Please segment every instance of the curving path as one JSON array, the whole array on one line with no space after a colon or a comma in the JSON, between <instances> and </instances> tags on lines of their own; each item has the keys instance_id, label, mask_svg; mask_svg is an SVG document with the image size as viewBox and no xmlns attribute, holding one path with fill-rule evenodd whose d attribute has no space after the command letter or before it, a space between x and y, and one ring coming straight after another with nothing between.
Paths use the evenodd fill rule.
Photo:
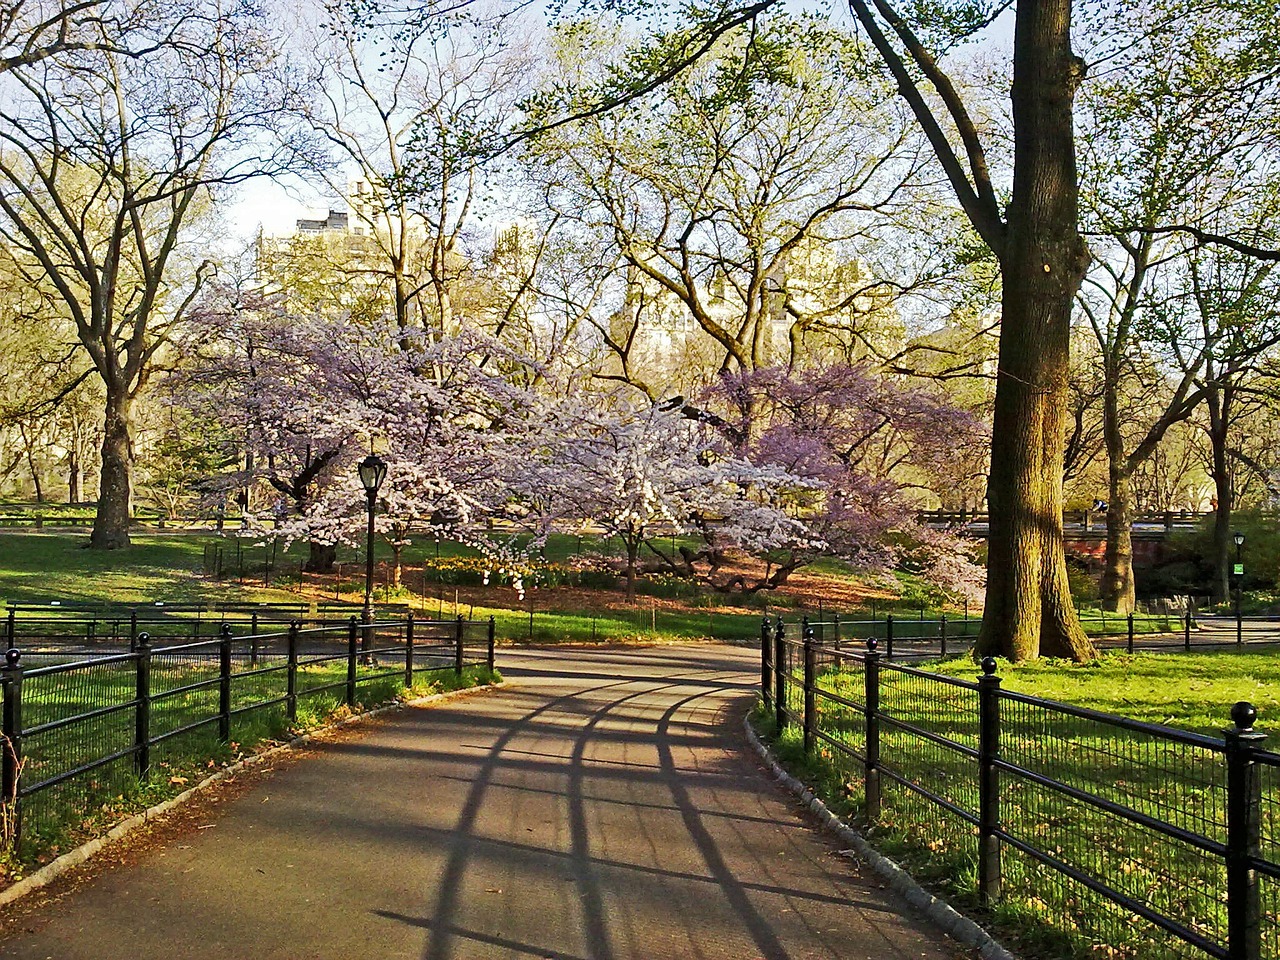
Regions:
<instances>
[{"instance_id":1,"label":"curving path","mask_svg":"<svg viewBox=\"0 0 1280 960\"><path fill-rule=\"evenodd\" d=\"M315 756L281 768L178 839L98 876L4 927L0 956L65 960L213 958L354 958L622 960L626 958L838 958L954 960L965 952L891 901L884 890L796 813L797 807L761 770L743 743L740 720L751 700L757 661L750 650L709 646L500 652L499 666L512 684L508 689L390 715L353 739L322 745Z\"/></svg>"}]
</instances>

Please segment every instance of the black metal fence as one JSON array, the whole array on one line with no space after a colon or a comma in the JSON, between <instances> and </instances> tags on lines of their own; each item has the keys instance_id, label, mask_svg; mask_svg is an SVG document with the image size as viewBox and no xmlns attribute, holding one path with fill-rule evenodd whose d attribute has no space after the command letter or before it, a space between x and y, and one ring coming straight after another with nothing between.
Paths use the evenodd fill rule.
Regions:
<instances>
[{"instance_id":1,"label":"black metal fence","mask_svg":"<svg viewBox=\"0 0 1280 960\"><path fill-rule=\"evenodd\" d=\"M20 850L25 839L51 835L143 779L173 772L185 762L214 754L222 744L285 733L304 710L318 717L339 706L387 698L402 685L410 688L421 671L451 671L460 675L466 667L494 663L494 621L400 619L364 624L352 619L309 628L296 621L278 631L236 637L227 623L216 638L155 647L146 632L138 634L133 652L31 666L17 649L8 649L2 671L3 705L0 750L3 754L0 812L7 841Z\"/></svg>"},{"instance_id":2,"label":"black metal fence","mask_svg":"<svg viewBox=\"0 0 1280 960\"><path fill-rule=\"evenodd\" d=\"M3 614L4 646L33 650L38 648L111 647L127 646L132 650L138 634L146 631L154 644L157 640L216 638L226 624L236 633L256 634L270 630L283 631L295 620L305 627L322 626L340 619L343 623L357 609L350 604L196 602L159 602L131 605L62 601L38 603L8 603ZM379 612L386 618L409 612L401 605L379 605Z\"/></svg>"},{"instance_id":3,"label":"black metal fence","mask_svg":"<svg viewBox=\"0 0 1280 960\"><path fill-rule=\"evenodd\" d=\"M1245 616L1198 613L1191 607L1155 614L1127 615L1083 612L1079 619L1096 645L1102 649L1135 651L1243 648L1247 646L1280 644L1280 618L1269 616ZM945 657L967 651L980 631L982 620L956 617L890 614L878 617L849 617L826 611L819 617L808 617L818 641L836 648L851 644L861 650L868 639L877 639L884 658Z\"/></svg>"},{"instance_id":4,"label":"black metal fence","mask_svg":"<svg viewBox=\"0 0 1280 960\"><path fill-rule=\"evenodd\" d=\"M1002 690L994 660L985 660L976 681L963 681L885 659L874 639L858 650L821 641L807 622L798 628L765 619L761 634L761 692L781 734L798 729L806 754L819 756L874 830L893 832L908 850L924 851L935 875L976 891L983 905L1035 919L1051 939L1050 953L1133 958L1204 957L1250 960L1280 956L1280 755L1263 749L1253 706L1239 702L1229 711L1234 726L1216 738Z\"/></svg>"}]
</instances>

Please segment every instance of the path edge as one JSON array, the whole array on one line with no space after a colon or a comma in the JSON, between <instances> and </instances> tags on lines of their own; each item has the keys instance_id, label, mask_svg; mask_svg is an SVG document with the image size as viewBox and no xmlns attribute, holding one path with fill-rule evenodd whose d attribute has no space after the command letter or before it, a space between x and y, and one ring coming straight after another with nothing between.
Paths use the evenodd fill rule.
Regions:
<instances>
[{"instance_id":1,"label":"path edge","mask_svg":"<svg viewBox=\"0 0 1280 960\"><path fill-rule=\"evenodd\" d=\"M864 836L833 813L811 789L784 769L757 734L747 714L742 722L748 741L776 779L800 800L816 816L825 828L850 845L850 850L840 851L845 855L854 854L865 863L911 906L922 913L952 939L966 948L975 949L983 960L1019 960L976 922L962 914L944 900L921 887L907 871L894 861L878 852Z\"/></svg>"},{"instance_id":2,"label":"path edge","mask_svg":"<svg viewBox=\"0 0 1280 960\"><path fill-rule=\"evenodd\" d=\"M194 786L171 798L133 815L118 823L105 833L60 856L35 872L0 891L0 908L49 884L148 822L167 813L222 780L288 752L298 749L318 737L339 729L411 707L426 706L500 688L507 685L505 681L434 694L390 704L342 719L310 731L262 752L247 756L207 777Z\"/></svg>"}]
</instances>

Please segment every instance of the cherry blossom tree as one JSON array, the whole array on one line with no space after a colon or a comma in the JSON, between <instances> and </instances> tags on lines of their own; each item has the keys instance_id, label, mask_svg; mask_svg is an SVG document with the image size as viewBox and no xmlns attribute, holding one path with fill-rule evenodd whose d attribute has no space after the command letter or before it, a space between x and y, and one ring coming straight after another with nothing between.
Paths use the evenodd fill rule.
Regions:
<instances>
[{"instance_id":1,"label":"cherry blossom tree","mask_svg":"<svg viewBox=\"0 0 1280 960\"><path fill-rule=\"evenodd\" d=\"M813 542L822 544L825 551L864 568L886 570L894 566L906 542L927 556L925 567L947 589L965 594L982 576L968 560L972 549L956 537L919 526L916 518L936 477L946 477L949 461L983 440L981 426L973 415L946 402L923 386L892 379L867 366L839 363L806 369L774 367L743 374L724 375L703 399L706 419L714 422L736 455L761 467L773 466L805 481L793 509L806 518ZM763 586L776 587L818 554L809 544L775 554Z\"/></svg>"},{"instance_id":2,"label":"cherry blossom tree","mask_svg":"<svg viewBox=\"0 0 1280 960\"><path fill-rule=\"evenodd\" d=\"M578 392L553 404L540 421L548 426L542 439L533 445L540 457L520 488L544 527L557 523L588 521L622 540L626 551L627 598L634 599L642 547L673 568L677 562L657 545L657 538L715 528L718 540L747 551L819 549L822 544L812 536L805 522L785 509L790 492L809 483L773 463L761 467L733 454L713 430L683 416L673 403L633 406L613 396Z\"/></svg>"},{"instance_id":3,"label":"cherry blossom tree","mask_svg":"<svg viewBox=\"0 0 1280 960\"><path fill-rule=\"evenodd\" d=\"M392 317L353 319L289 314L271 297L225 289L202 306L201 341L190 346L202 358L179 391L185 402L241 432L245 450L243 466L223 482L258 491L244 498L249 534L256 536L269 528L287 540L307 540L312 547L308 570L329 569L337 542L360 544L367 521L365 492L358 482L355 462L372 448L388 463L375 526L392 547L396 571L411 529L472 541L492 553L483 536L471 532L482 519L503 515L510 502L509 478L520 469L524 418L536 407L524 387L523 358L487 337L472 332L441 338L428 331L404 331Z\"/></svg>"}]
</instances>

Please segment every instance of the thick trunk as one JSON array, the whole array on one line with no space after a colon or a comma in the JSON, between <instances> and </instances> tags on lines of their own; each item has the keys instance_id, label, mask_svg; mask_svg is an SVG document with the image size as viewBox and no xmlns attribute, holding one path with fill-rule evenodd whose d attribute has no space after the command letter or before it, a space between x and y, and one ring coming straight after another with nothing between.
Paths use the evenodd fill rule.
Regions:
<instances>
[{"instance_id":1,"label":"thick trunk","mask_svg":"<svg viewBox=\"0 0 1280 960\"><path fill-rule=\"evenodd\" d=\"M1136 601L1131 528L1134 510L1130 478L1123 464L1112 460L1110 467L1109 500L1106 518L1107 532L1103 575L1100 592L1104 608L1126 616L1133 611Z\"/></svg>"},{"instance_id":2,"label":"thick trunk","mask_svg":"<svg viewBox=\"0 0 1280 960\"><path fill-rule=\"evenodd\" d=\"M1233 491L1228 462L1227 437L1230 420L1231 393L1229 389L1214 387L1206 393L1206 407L1209 419L1208 434L1210 445L1210 474L1215 491L1213 542L1213 561L1214 565L1213 590L1215 600L1222 602L1231 597L1230 573L1231 519L1233 508Z\"/></svg>"},{"instance_id":3,"label":"thick trunk","mask_svg":"<svg viewBox=\"0 0 1280 960\"><path fill-rule=\"evenodd\" d=\"M81 467L76 453L73 449L68 456L68 502L74 504L80 502L80 489Z\"/></svg>"},{"instance_id":4,"label":"thick trunk","mask_svg":"<svg viewBox=\"0 0 1280 960\"><path fill-rule=\"evenodd\" d=\"M132 471L134 451L132 437L132 404L129 398L114 395L114 391L108 387L101 456L100 486L97 510L90 540L90 547L102 549L114 549L130 546L129 530L131 518Z\"/></svg>"},{"instance_id":5,"label":"thick trunk","mask_svg":"<svg viewBox=\"0 0 1280 960\"><path fill-rule=\"evenodd\" d=\"M38 505L45 503L42 481L39 467L35 460L32 449L28 446L27 458L29 471L32 478L35 501Z\"/></svg>"},{"instance_id":6,"label":"thick trunk","mask_svg":"<svg viewBox=\"0 0 1280 960\"><path fill-rule=\"evenodd\" d=\"M1104 571L1100 587L1100 596L1104 609L1127 615L1133 610L1136 597L1132 561L1131 519L1133 511L1131 483L1131 466L1124 448L1124 437L1120 420L1119 397L1123 356L1118 348L1113 347L1105 356L1103 397L1103 432L1108 461L1108 510L1106 516L1107 533L1104 558Z\"/></svg>"},{"instance_id":7,"label":"thick trunk","mask_svg":"<svg viewBox=\"0 0 1280 960\"><path fill-rule=\"evenodd\" d=\"M640 544L638 536L628 535L626 539L627 558L626 581L626 598L629 602L635 600L636 594L636 583L639 549Z\"/></svg>"},{"instance_id":8,"label":"thick trunk","mask_svg":"<svg viewBox=\"0 0 1280 960\"><path fill-rule=\"evenodd\" d=\"M1079 69L1070 49L1070 0L1018 4L1014 46L1013 106L1015 133L1014 185L1001 261L1003 285L1001 334L989 487L991 519L986 606L977 652L1024 660L1043 654L1085 660L1096 654L1078 622L1069 592L1062 527L1062 469L1071 311L1089 256L1077 229L1077 186L1071 109Z\"/></svg>"},{"instance_id":9,"label":"thick trunk","mask_svg":"<svg viewBox=\"0 0 1280 960\"><path fill-rule=\"evenodd\" d=\"M1221 438L1214 430L1212 440L1212 477L1217 505L1215 509L1213 539L1215 572L1214 583L1214 598L1221 602L1230 598L1230 581L1232 532L1230 528L1233 505L1232 501L1233 493L1227 462L1225 430Z\"/></svg>"},{"instance_id":10,"label":"thick trunk","mask_svg":"<svg viewBox=\"0 0 1280 960\"><path fill-rule=\"evenodd\" d=\"M336 562L336 545L311 541L309 545L309 552L308 559L304 567L305 572L318 573L325 573L332 572Z\"/></svg>"}]
</instances>

